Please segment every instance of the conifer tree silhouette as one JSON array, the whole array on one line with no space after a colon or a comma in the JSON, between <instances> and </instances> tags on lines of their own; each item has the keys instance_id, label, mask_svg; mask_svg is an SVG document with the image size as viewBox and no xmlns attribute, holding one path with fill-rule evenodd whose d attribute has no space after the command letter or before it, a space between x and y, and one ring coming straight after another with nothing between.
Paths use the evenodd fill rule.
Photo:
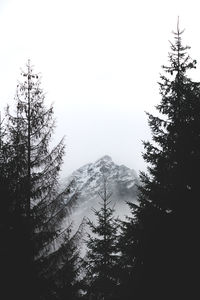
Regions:
<instances>
[{"instance_id":1,"label":"conifer tree silhouette","mask_svg":"<svg viewBox=\"0 0 200 300\"><path fill-rule=\"evenodd\" d=\"M88 248L86 259L87 263L87 275L88 287L87 294L90 299L113 299L114 295L114 291L116 286L116 272L118 256L117 253L117 230L118 224L117 224L113 214L115 210L109 207L111 194L108 191L107 180L104 176L103 186L103 190L99 194L102 201L101 206L99 210L94 209L94 213L97 218L97 225L90 221L88 221L89 226L91 230L91 234L88 234L88 239L86 243Z\"/></svg>"},{"instance_id":2,"label":"conifer tree silhouette","mask_svg":"<svg viewBox=\"0 0 200 300\"><path fill-rule=\"evenodd\" d=\"M200 83L191 80L187 74L196 67L196 61L191 59L188 54L189 47L182 44L182 32L177 22L177 29L174 33L174 41L171 45L171 50L169 54L169 66L163 66L164 75L161 75L160 87L161 103L157 106L158 116L148 115L153 141L144 143L145 151L143 156L148 165L148 173L141 172L141 185L138 199L139 206L130 205L133 211L132 225L128 226L124 234L129 237L132 230L132 255L134 259L132 264L134 275L132 282L133 291L131 297L135 294L136 299L181 299L186 296L191 298L196 287L194 274L197 257L197 238L199 230L198 205L200 158ZM130 249L124 252L125 257Z\"/></svg>"},{"instance_id":3,"label":"conifer tree silhouette","mask_svg":"<svg viewBox=\"0 0 200 300\"><path fill-rule=\"evenodd\" d=\"M19 275L15 273L18 290L18 296L22 299L41 299L47 299L55 297L53 289L51 294L51 287L46 285L46 291L44 288L46 282L54 281L52 270L52 262L60 262L55 257L60 255L61 251L57 251L59 247L63 248L69 234L63 234L63 219L70 214L72 203L76 202L76 195L69 198L70 185L61 191L59 185L59 174L63 160L65 147L63 138L54 148L50 149L50 142L55 126L55 122L53 116L53 107L45 108L45 95L41 87L41 82L40 75L34 72L29 60L24 71L22 71L22 79L18 84L15 98L16 108L13 113L8 106L6 116L7 121L6 128L9 150L7 154L7 165L11 166L9 172L9 176L11 180L10 188L13 199L14 197L13 228L15 232L15 238L11 240L15 248L13 252L15 259L16 266L13 268ZM61 232L64 239L61 241ZM54 265L55 269L58 265Z\"/></svg>"}]
</instances>

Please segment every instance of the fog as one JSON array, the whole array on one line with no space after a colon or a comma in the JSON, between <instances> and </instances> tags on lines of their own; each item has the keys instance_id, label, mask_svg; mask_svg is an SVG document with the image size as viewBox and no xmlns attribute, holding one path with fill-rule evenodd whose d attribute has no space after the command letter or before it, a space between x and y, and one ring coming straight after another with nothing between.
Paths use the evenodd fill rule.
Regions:
<instances>
[{"instance_id":1,"label":"fog","mask_svg":"<svg viewBox=\"0 0 200 300\"><path fill-rule=\"evenodd\" d=\"M12 0L0 1L0 34L1 38L0 57L0 80L1 84L0 93L0 110L8 103L12 105L17 82L20 77L20 68L24 67L29 58L37 71L42 73L42 85L46 94L46 101L47 105L53 102L57 126L55 133L54 142L58 142L62 136L66 135L66 153L63 174L65 176L86 163L93 162L105 154L110 155L117 164L124 164L138 171L147 168L141 156L143 149L142 140L150 139L150 133L147 122L145 111L154 112L154 107L160 100L158 83L162 65L167 63L167 54L169 50L169 40L174 40L171 31L176 29L177 16L180 16L180 28L187 28L184 37L185 43L192 46L191 55L198 61L200 56L199 29L199 13L197 7L198 1L190 1L190 5L185 1L164 1L100 0L75 0L71 1L61 0L52 1L48 0ZM196 71L195 76L199 79L200 72Z\"/></svg>"}]
</instances>

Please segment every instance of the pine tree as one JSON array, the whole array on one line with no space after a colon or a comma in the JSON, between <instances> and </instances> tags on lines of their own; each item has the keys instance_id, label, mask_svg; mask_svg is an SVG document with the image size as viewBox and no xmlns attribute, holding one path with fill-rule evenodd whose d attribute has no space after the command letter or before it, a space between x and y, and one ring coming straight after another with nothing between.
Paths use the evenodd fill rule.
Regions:
<instances>
[{"instance_id":1,"label":"pine tree","mask_svg":"<svg viewBox=\"0 0 200 300\"><path fill-rule=\"evenodd\" d=\"M153 141L144 143L145 149L144 158L149 165L147 174L141 173L141 184L139 198L140 207L134 208L134 215L137 221L133 226L133 239L138 248L133 247L132 251L136 265L135 270L135 277L133 284L136 299L147 299L147 297L155 299L181 299L184 295L191 298L195 287L195 278L194 273L197 256L196 251L199 223L197 214L198 200L198 176L200 165L200 84L191 80L186 73L196 67L196 61L191 59L188 54L189 47L182 46L182 37L183 31L180 31L178 23L177 30L174 34L175 40L171 45L171 51L169 55L169 66L163 66L165 74L161 76L160 88L161 102L157 107L159 117L148 114L150 127L152 131Z\"/></svg>"},{"instance_id":2,"label":"pine tree","mask_svg":"<svg viewBox=\"0 0 200 300\"><path fill-rule=\"evenodd\" d=\"M40 283L41 294L42 294L44 299L50 299L52 300L57 299L62 300L67 299L74 300L79 298L79 291L82 285L79 278L82 270L81 266L82 264L80 256L80 241L81 241L85 224L84 220L80 225L76 233L72 235L72 224L61 232L59 236L60 246L48 256L43 259L42 264L42 269L39 265L41 271L40 275L42 279Z\"/></svg>"},{"instance_id":3,"label":"pine tree","mask_svg":"<svg viewBox=\"0 0 200 300\"><path fill-rule=\"evenodd\" d=\"M14 198L11 192L11 188L12 182L10 176L10 169L11 165L9 159L9 146L6 142L6 134L5 129L2 124L1 117L0 113L0 234L1 238L0 251L0 266L1 290L1 294L3 298L7 299L11 298L11 294L8 287L8 283L14 287L15 277L13 273L13 267L14 261L12 258L12 251L14 244L12 242L14 239L13 221L14 205Z\"/></svg>"},{"instance_id":4,"label":"pine tree","mask_svg":"<svg viewBox=\"0 0 200 300\"><path fill-rule=\"evenodd\" d=\"M36 298L40 297L40 292L37 288L44 279L41 277L44 259L51 263L50 256L54 250L53 245L57 243L57 247L61 245L56 241L60 234L63 220L70 212L71 203L76 201L76 195L69 200L68 193L69 195L70 186L60 192L59 183L59 172L63 161L64 149L65 148L63 138L58 145L51 149L49 145L55 125L53 117L53 106L47 109L44 104L45 96L41 86L41 81L39 75L34 73L29 61L26 67L26 71L21 73L23 80L18 84L15 98L16 102L16 111L11 114L8 106L7 111L7 128L9 147L9 156L11 167L9 175L12 183L12 195L14 195L15 209L14 217L15 239L15 260L17 263L16 269L20 270L20 275L18 279L19 292L19 296L26 299L31 297Z\"/></svg>"},{"instance_id":5,"label":"pine tree","mask_svg":"<svg viewBox=\"0 0 200 300\"><path fill-rule=\"evenodd\" d=\"M114 299L114 295L117 282L116 275L118 255L117 252L117 231L118 225L113 214L115 210L109 207L111 194L108 192L107 185L107 181L104 177L103 191L99 195L102 201L101 204L101 208L98 210L93 210L95 215L97 219L97 224L93 223L89 219L88 224L92 234L88 234L88 239L86 243L88 248L88 251L86 257L87 275L88 287L87 294L90 299Z\"/></svg>"}]
</instances>

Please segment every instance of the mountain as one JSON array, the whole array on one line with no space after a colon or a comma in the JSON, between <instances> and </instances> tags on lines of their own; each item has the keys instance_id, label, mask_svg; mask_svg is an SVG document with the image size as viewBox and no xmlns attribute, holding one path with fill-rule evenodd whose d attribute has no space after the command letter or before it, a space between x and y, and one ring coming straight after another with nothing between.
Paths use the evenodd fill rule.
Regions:
<instances>
[{"instance_id":1,"label":"mountain","mask_svg":"<svg viewBox=\"0 0 200 300\"><path fill-rule=\"evenodd\" d=\"M106 155L94 162L95 163L90 163L83 166L74 172L66 179L65 183L73 182L69 198L78 192L78 198L76 204L73 209L71 219L75 225L78 225L84 217L89 218L93 220L94 216L94 211L93 213L92 208L98 209L101 199L99 195L103 190L103 186L104 178L106 178L107 186L107 192L111 195L110 199L111 203L110 205L114 207L116 216L122 218L129 213L129 208L126 203L127 201L136 202L137 188L137 184L139 184L139 180L137 175L135 171L123 165L119 165L115 164L110 156Z\"/></svg>"}]
</instances>

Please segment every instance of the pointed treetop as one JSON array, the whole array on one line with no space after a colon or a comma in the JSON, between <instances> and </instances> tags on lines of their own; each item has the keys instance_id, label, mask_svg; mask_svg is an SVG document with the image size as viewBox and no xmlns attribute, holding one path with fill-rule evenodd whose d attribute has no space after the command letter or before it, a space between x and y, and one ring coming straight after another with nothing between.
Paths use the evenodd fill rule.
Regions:
<instances>
[{"instance_id":1,"label":"pointed treetop","mask_svg":"<svg viewBox=\"0 0 200 300\"><path fill-rule=\"evenodd\" d=\"M186 29L180 30L179 22L180 24L179 20L179 16L178 15L177 22L177 28L176 32L174 31L172 31L172 33L178 36L180 36L185 30Z\"/></svg>"}]
</instances>

